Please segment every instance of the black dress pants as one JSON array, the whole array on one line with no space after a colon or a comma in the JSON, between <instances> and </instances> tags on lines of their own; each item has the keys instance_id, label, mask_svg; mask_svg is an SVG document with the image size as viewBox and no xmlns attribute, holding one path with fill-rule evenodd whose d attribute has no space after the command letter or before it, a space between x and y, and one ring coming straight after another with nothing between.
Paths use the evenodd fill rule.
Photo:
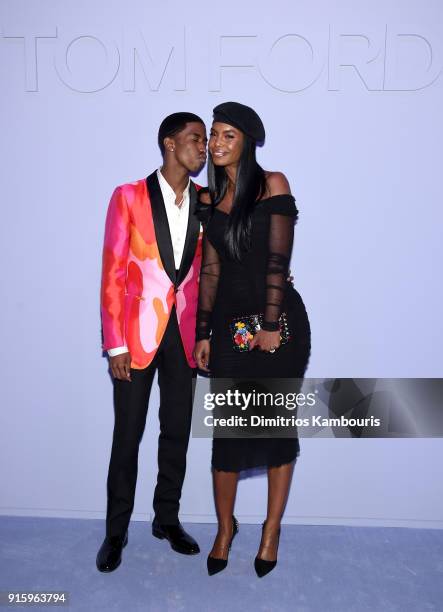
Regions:
<instances>
[{"instance_id":1,"label":"black dress pants","mask_svg":"<svg viewBox=\"0 0 443 612\"><path fill-rule=\"evenodd\" d=\"M158 370L158 382L160 390L160 406L159 410L160 432L158 444L158 475L153 504L156 518L161 524L178 524L179 503L186 466L186 455L190 433L192 406L192 384L196 371L188 365L181 340L175 308L172 311L164 336L152 363L143 370L131 369L131 382L114 379L114 398L115 420L112 448L107 483L108 500L107 507L106 536L120 536L124 534L128 526L133 509L137 475L139 446L145 427L149 398L155 371Z\"/></svg>"}]
</instances>

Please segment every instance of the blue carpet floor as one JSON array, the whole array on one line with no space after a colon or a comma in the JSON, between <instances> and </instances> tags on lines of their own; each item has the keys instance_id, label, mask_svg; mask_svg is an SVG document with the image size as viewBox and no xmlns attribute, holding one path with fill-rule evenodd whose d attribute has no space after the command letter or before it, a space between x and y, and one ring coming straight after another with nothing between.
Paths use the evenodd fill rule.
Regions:
<instances>
[{"instance_id":1,"label":"blue carpet floor","mask_svg":"<svg viewBox=\"0 0 443 612\"><path fill-rule=\"evenodd\" d=\"M185 527L198 541L202 550L200 555L188 557L172 552L168 543L152 537L149 523L133 522L130 527L128 545L125 549L121 566L112 574L101 574L95 568L95 556L103 538L104 521L8 517L0 517L0 591L69 591L70 600L67 610L102 611L199 611L247 612L251 611L338 612L443 611L443 530L317 526L283 526L277 568L262 580L256 577L252 566L260 536L260 526L243 524L232 548L227 570L209 578L206 571L206 557L215 533L215 524L189 524ZM44 609L41 605L31 609Z\"/></svg>"}]
</instances>

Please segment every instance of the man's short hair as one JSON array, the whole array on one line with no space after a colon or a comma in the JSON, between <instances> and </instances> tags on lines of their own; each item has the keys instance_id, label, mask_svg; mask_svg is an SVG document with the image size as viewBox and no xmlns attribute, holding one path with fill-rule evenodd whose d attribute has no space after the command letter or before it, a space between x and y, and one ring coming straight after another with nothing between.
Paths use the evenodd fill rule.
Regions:
<instances>
[{"instance_id":1,"label":"man's short hair","mask_svg":"<svg viewBox=\"0 0 443 612\"><path fill-rule=\"evenodd\" d=\"M164 155L165 149L163 140L167 137L172 137L183 130L188 122L196 122L204 124L203 120L198 116L192 113L186 112L177 112L166 117L162 122L159 128L158 135L158 142L162 155Z\"/></svg>"}]
</instances>

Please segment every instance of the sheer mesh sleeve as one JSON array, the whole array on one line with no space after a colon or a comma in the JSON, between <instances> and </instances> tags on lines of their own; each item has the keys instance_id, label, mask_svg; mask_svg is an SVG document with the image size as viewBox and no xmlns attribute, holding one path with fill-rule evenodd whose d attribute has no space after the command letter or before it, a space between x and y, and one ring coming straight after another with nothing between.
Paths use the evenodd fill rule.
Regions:
<instances>
[{"instance_id":1,"label":"sheer mesh sleeve","mask_svg":"<svg viewBox=\"0 0 443 612\"><path fill-rule=\"evenodd\" d=\"M278 206L273 206L273 202L269 202L270 222L269 249L266 279L266 300L264 320L262 327L265 331L276 331L280 328L278 321L281 314L281 307L285 293L285 289L293 243L294 229L294 223L297 216L297 210L295 206L295 201L292 196L286 195L287 200L282 208L283 201L279 201Z\"/></svg>"},{"instance_id":2,"label":"sheer mesh sleeve","mask_svg":"<svg viewBox=\"0 0 443 612\"><path fill-rule=\"evenodd\" d=\"M211 330L211 317L216 296L220 272L220 260L217 252L205 235L203 241L203 250L201 270L200 274L199 297L197 315L196 336L196 340L209 339Z\"/></svg>"}]
</instances>

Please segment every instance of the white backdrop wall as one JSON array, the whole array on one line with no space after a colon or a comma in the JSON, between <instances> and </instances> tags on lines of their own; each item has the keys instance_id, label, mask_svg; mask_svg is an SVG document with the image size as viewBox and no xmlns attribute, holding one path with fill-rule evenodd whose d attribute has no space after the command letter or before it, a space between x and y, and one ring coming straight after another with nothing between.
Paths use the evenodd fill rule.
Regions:
<instances>
[{"instance_id":1,"label":"white backdrop wall","mask_svg":"<svg viewBox=\"0 0 443 612\"><path fill-rule=\"evenodd\" d=\"M169 113L185 109L198 113L210 125L212 108L221 101L236 100L253 106L264 119L268 139L258 158L266 169L285 171L300 209L292 265L296 284L306 304L312 325L312 352L308 377L441 377L442 367L441 208L442 77L442 5L438 2L324 1L224 2L222 6L204 2L47 1L0 0L0 13L2 317L2 396L0 440L1 476L0 513L103 518L105 510L105 484L113 424L112 387L100 346L99 293L102 240L107 203L114 186L145 176L161 164L156 139L159 122ZM383 440L304 439L285 518L287 522L443 527L443 484L435 475L443 460L441 439ZM210 440L191 439L181 515L184 520L214 520L210 469ZM147 427L141 447L135 518L149 518L155 478L158 394L156 387L151 397ZM262 522L265 508L266 477L260 476L240 482L236 514L245 521ZM197 180L206 185L205 170Z\"/></svg>"}]
</instances>

